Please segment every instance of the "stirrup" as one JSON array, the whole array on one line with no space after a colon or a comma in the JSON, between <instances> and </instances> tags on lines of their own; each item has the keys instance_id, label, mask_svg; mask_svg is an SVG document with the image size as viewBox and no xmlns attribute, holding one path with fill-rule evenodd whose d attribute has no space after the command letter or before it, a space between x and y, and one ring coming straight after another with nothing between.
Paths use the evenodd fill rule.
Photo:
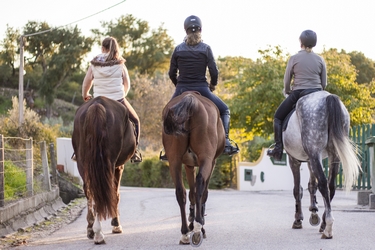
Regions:
<instances>
[{"instance_id":1,"label":"stirrup","mask_svg":"<svg viewBox=\"0 0 375 250\"><path fill-rule=\"evenodd\" d=\"M76 158L76 154L74 152L71 157L71 161L72 160L76 162L77 161Z\"/></svg>"},{"instance_id":2,"label":"stirrup","mask_svg":"<svg viewBox=\"0 0 375 250\"><path fill-rule=\"evenodd\" d=\"M131 160L132 163L137 163L142 162L142 155L138 150L137 148L135 152L133 155L130 160Z\"/></svg>"},{"instance_id":3,"label":"stirrup","mask_svg":"<svg viewBox=\"0 0 375 250\"><path fill-rule=\"evenodd\" d=\"M160 151L159 160L164 161L168 161L167 157L165 153L163 154L162 155L163 151L163 150Z\"/></svg>"},{"instance_id":4,"label":"stirrup","mask_svg":"<svg viewBox=\"0 0 375 250\"><path fill-rule=\"evenodd\" d=\"M240 150L237 144L237 143L232 140L228 138L228 139L230 143L230 145L225 145L224 149L223 154L228 154L226 155L233 156L235 154L239 153ZM235 146L232 145L234 142Z\"/></svg>"}]
</instances>

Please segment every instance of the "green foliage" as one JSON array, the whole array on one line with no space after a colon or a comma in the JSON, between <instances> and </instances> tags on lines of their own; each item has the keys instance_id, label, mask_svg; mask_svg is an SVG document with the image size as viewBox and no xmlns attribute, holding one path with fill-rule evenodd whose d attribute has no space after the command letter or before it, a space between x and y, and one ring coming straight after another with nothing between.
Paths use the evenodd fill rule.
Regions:
<instances>
[{"instance_id":1,"label":"green foliage","mask_svg":"<svg viewBox=\"0 0 375 250\"><path fill-rule=\"evenodd\" d=\"M15 66L17 58L16 55L18 52L18 44L20 33L18 29L14 29L7 25L4 39L0 43L2 49L0 52L0 82L5 83L3 86L11 86L11 84L17 80L17 71Z\"/></svg>"},{"instance_id":2,"label":"green foliage","mask_svg":"<svg viewBox=\"0 0 375 250\"><path fill-rule=\"evenodd\" d=\"M147 147L153 150L160 150L162 146L161 138L162 126L161 114L164 107L170 99L174 90L174 85L168 80L166 75L157 75L153 77L146 75L140 75L138 74L132 77L132 88L127 98L139 116L141 123L141 130L140 147L143 149Z\"/></svg>"},{"instance_id":3,"label":"green foliage","mask_svg":"<svg viewBox=\"0 0 375 250\"><path fill-rule=\"evenodd\" d=\"M90 51L93 41L92 39L81 36L81 31L76 27L73 28L55 29L40 35L31 36L27 37L27 45L24 49L32 56L26 61L34 68L41 68L43 73L40 77L38 89L40 94L44 97L47 105L52 105L54 99L56 95L56 90L63 84L67 82L74 72L79 71L85 55ZM24 28L25 34L30 34L51 29L51 28L46 22L39 22L29 21Z\"/></svg>"},{"instance_id":4,"label":"green foliage","mask_svg":"<svg viewBox=\"0 0 375 250\"><path fill-rule=\"evenodd\" d=\"M155 157L144 159L142 163L135 164L128 162L125 165L121 181L121 186L151 187L158 188L174 188L174 184L169 171L169 163L160 161L159 157ZM231 157L225 156L221 156L218 160L215 168L210 180L209 187L211 189L218 189L230 187L234 184L233 181L235 178L234 172L235 167ZM182 175L185 187L189 189L188 183L187 182L185 169L182 164L181 167Z\"/></svg>"},{"instance_id":5,"label":"green foliage","mask_svg":"<svg viewBox=\"0 0 375 250\"><path fill-rule=\"evenodd\" d=\"M40 120L40 116L32 110L28 108L26 108L25 101L23 102L24 108L24 122L21 126L19 123L19 105L17 96L12 98L13 107L8 112L8 116L0 117L0 130L3 135L8 137L12 137L33 138L34 142L46 141L46 143L53 143L58 136L59 132L59 125L52 126L44 125Z\"/></svg>"},{"instance_id":6,"label":"green foliage","mask_svg":"<svg viewBox=\"0 0 375 250\"><path fill-rule=\"evenodd\" d=\"M112 36L116 38L120 46L123 50L123 56L126 60L127 69L137 71L142 74L146 74L153 75L156 71L165 72L168 70L170 58L174 48L173 39L167 34L167 30L161 26L156 30L151 31L147 22L136 18L130 14L131 15L122 16L114 21L106 22L102 22L103 31L96 29L92 30L96 35L97 41L100 45L103 36Z\"/></svg>"},{"instance_id":7,"label":"green foliage","mask_svg":"<svg viewBox=\"0 0 375 250\"><path fill-rule=\"evenodd\" d=\"M244 158L246 161L253 162L257 161L261 155L263 147L264 148L268 148L273 142L273 138L271 139L266 139L263 137L257 136L256 135L252 141L248 141L245 145L247 147L247 151L248 153Z\"/></svg>"},{"instance_id":8,"label":"green foliage","mask_svg":"<svg viewBox=\"0 0 375 250\"><path fill-rule=\"evenodd\" d=\"M5 195L5 200L8 200L16 198L20 196L23 196L26 192L26 174L24 170L18 167L11 162L9 161L5 161L4 164L4 176L5 192L4 197Z\"/></svg>"},{"instance_id":9,"label":"green foliage","mask_svg":"<svg viewBox=\"0 0 375 250\"><path fill-rule=\"evenodd\" d=\"M126 186L149 187L166 188L170 188L174 187L173 181L170 176L168 164L160 161L156 156L152 158L144 159L142 163L134 164L129 162L125 164L124 171L122 176L121 185Z\"/></svg>"},{"instance_id":10,"label":"green foliage","mask_svg":"<svg viewBox=\"0 0 375 250\"><path fill-rule=\"evenodd\" d=\"M326 62L328 75L328 84L326 90L339 96L350 113L350 122L352 126L371 123L373 122L372 115L373 110L375 107L375 99L370 95L373 94L372 89L368 88L365 84L360 84L356 83L356 68L351 62L350 56L345 53L339 53L336 49L324 50L322 54Z\"/></svg>"},{"instance_id":11,"label":"green foliage","mask_svg":"<svg viewBox=\"0 0 375 250\"><path fill-rule=\"evenodd\" d=\"M233 184L234 175L232 158L227 156L228 155L221 155L217 160L216 165L212 174L209 184L209 188L212 189L219 189L228 188L232 186Z\"/></svg>"},{"instance_id":12,"label":"green foliage","mask_svg":"<svg viewBox=\"0 0 375 250\"><path fill-rule=\"evenodd\" d=\"M282 94L283 84L283 78L286 65L285 57L279 47L274 48L269 48L263 51L259 51L262 57L254 62L248 62L244 65L242 64L240 68L236 60L232 68L237 72L232 79L225 82L226 87L233 91L228 103L231 109L231 128L244 129L244 133L252 133L255 135L260 135L267 136L273 133L273 116L275 111L284 98Z\"/></svg>"},{"instance_id":13,"label":"green foliage","mask_svg":"<svg viewBox=\"0 0 375 250\"><path fill-rule=\"evenodd\" d=\"M347 53L349 54L351 63L355 66L357 75L356 80L358 84L370 83L371 82L375 79L375 63L372 59L366 58L364 54L360 52L354 51L349 53ZM343 50L341 53L345 53Z\"/></svg>"},{"instance_id":14,"label":"green foliage","mask_svg":"<svg viewBox=\"0 0 375 250\"><path fill-rule=\"evenodd\" d=\"M10 106L11 108L12 103L10 99L5 96L1 96L0 94L0 115L3 115L7 113L9 108Z\"/></svg>"}]
</instances>

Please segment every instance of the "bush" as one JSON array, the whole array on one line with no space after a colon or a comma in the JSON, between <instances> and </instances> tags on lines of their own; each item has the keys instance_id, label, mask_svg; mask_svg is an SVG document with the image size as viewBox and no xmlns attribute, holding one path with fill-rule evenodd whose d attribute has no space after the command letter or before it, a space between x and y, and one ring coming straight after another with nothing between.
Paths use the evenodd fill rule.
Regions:
<instances>
[{"instance_id":1,"label":"bush","mask_svg":"<svg viewBox=\"0 0 375 250\"><path fill-rule=\"evenodd\" d=\"M149 187L164 188L170 188L174 187L172 179L169 172L169 167L166 162L162 162L156 157L145 159L142 163L134 164L129 162L125 164L124 171L122 176L121 185L124 186Z\"/></svg>"},{"instance_id":2,"label":"bush","mask_svg":"<svg viewBox=\"0 0 375 250\"><path fill-rule=\"evenodd\" d=\"M144 159L142 163L134 164L129 162L125 164L124 170L121 181L121 186L151 187L158 188L174 188L174 184L169 171L169 163L160 161L158 157L154 157L152 158ZM220 189L230 187L235 184L234 179L235 174L233 170L232 161L233 158L226 156L222 156L218 158L216 166L210 180L209 185L209 189ZM183 179L185 187L189 189L188 183L187 182L185 168L181 165Z\"/></svg>"},{"instance_id":3,"label":"bush","mask_svg":"<svg viewBox=\"0 0 375 250\"><path fill-rule=\"evenodd\" d=\"M9 161L5 161L4 163L4 167L5 171L4 172L5 195L5 200L10 200L14 198L21 197L26 193L26 174L24 170L18 167L11 162Z\"/></svg>"}]
</instances>

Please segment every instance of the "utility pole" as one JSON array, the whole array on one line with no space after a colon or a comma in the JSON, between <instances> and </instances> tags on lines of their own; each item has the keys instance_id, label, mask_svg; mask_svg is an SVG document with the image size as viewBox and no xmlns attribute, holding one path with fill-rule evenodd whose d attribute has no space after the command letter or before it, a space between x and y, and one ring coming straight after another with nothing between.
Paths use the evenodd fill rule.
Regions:
<instances>
[{"instance_id":1,"label":"utility pole","mask_svg":"<svg viewBox=\"0 0 375 250\"><path fill-rule=\"evenodd\" d=\"M24 80L24 58L23 54L24 46L24 37L25 36L21 35L20 40L20 58L19 77L19 126L21 126L22 125L24 121L23 108L24 90L23 86Z\"/></svg>"}]
</instances>

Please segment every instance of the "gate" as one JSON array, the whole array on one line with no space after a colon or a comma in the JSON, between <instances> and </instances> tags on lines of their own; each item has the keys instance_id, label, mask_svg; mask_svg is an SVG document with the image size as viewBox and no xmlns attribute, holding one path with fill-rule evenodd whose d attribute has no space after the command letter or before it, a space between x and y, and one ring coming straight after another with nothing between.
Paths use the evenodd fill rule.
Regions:
<instances>
[{"instance_id":1,"label":"gate","mask_svg":"<svg viewBox=\"0 0 375 250\"><path fill-rule=\"evenodd\" d=\"M363 190L367 189L367 190L371 189L371 181L370 168L369 161L370 163L369 154L369 149L365 142L368 138L375 135L375 124L369 124L363 125L354 126L350 129L349 134L350 139L354 142L358 150L358 153L361 164L362 171L360 173L357 181L357 185L352 188L355 190ZM339 173L337 177L337 187L342 188L343 179L342 168L340 164ZM328 160L324 158L323 163L326 176L328 174Z\"/></svg>"}]
</instances>

